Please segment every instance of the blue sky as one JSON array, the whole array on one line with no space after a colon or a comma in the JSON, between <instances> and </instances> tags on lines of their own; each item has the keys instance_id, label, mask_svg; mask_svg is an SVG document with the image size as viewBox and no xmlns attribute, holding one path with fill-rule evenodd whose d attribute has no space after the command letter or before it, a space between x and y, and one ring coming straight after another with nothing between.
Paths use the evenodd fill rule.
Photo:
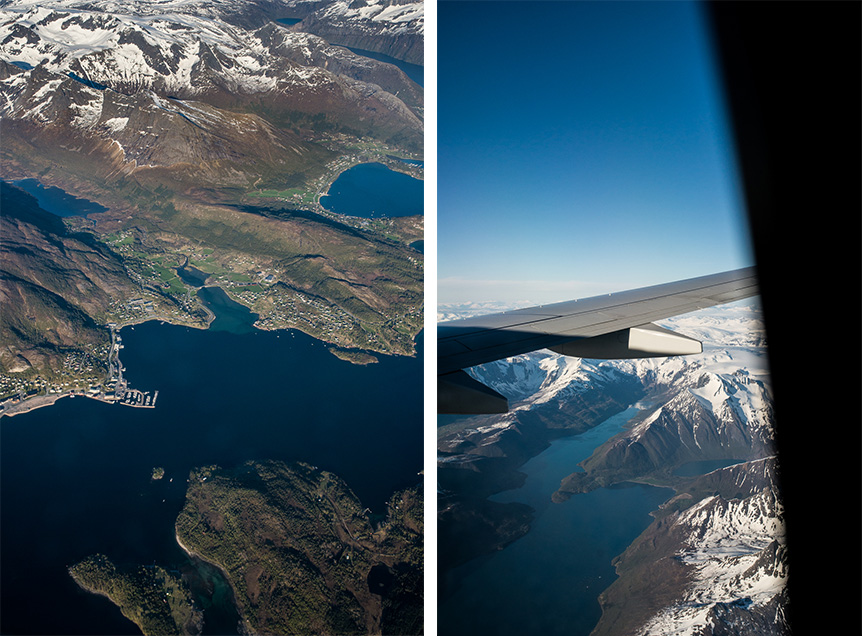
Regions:
<instances>
[{"instance_id":1,"label":"blue sky","mask_svg":"<svg viewBox=\"0 0 862 636\"><path fill-rule=\"evenodd\" d=\"M717 71L699 5L685 2L469 2L442 0L437 5L437 251L438 304L491 301L544 303L578 298L752 265L743 205Z\"/></svg>"}]
</instances>

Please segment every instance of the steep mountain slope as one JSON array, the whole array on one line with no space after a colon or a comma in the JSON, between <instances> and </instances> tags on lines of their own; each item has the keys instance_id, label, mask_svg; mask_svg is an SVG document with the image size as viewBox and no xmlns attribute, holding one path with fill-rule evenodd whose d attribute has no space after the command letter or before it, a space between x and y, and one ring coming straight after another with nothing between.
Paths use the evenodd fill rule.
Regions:
<instances>
[{"instance_id":1,"label":"steep mountain slope","mask_svg":"<svg viewBox=\"0 0 862 636\"><path fill-rule=\"evenodd\" d=\"M412 339L421 328L422 256L407 245L422 232L421 218L365 223L328 213L317 200L340 172L359 162L386 160L390 155L422 156L422 90L394 66L364 58L307 33L293 32L270 21L284 10L282 3L255 0L227 3L190 0L140 0L133 2L57 0L48 3L0 2L0 176L8 182L28 178L100 204L105 212L62 221L104 252L114 252L136 285L175 305L186 318L201 310L193 289L175 275L184 262L210 273L209 281L260 315L259 327L269 329L295 327L340 346L389 353L413 353ZM85 315L57 317L55 323L104 325L105 309L81 307L62 293L41 301L46 317L50 307L75 306ZM20 278L6 278L7 295L34 305L36 297ZM130 298L104 287L115 309ZM26 331L20 326L10 334L12 347L29 346L14 340Z\"/></svg>"},{"instance_id":2,"label":"steep mountain slope","mask_svg":"<svg viewBox=\"0 0 862 636\"><path fill-rule=\"evenodd\" d=\"M212 187L247 186L252 174L269 176L301 170L307 164L319 164L329 154L302 141L294 134L277 128L256 115L226 111L201 102L162 98L152 91L142 91L128 95L111 90L93 88L76 80L49 72L41 66L26 71L1 61L7 111L4 121L4 171L7 176L38 174L48 171L60 185L77 184L95 193L108 188L106 199L111 197L111 187L120 188L125 182L136 182L153 189L169 174L168 184L197 184ZM57 166L57 154L63 152L70 160Z\"/></svg>"},{"instance_id":3,"label":"steep mountain slope","mask_svg":"<svg viewBox=\"0 0 862 636\"><path fill-rule=\"evenodd\" d=\"M482 465L481 458L511 457L516 467L557 435L581 432L637 402L642 410L638 425L599 449L584 465L587 472L572 477L572 493L607 484L610 473L619 481L656 472L668 473L688 461L724 458L745 459L770 455L772 408L766 366L762 321L744 307L721 307L666 321L665 325L706 341L703 355L639 360L607 361L568 358L548 352L539 352L472 368L474 377L513 398L509 414L463 418L441 418L437 447L450 473L462 463L474 472ZM515 450L502 443L517 434L520 440L532 441L528 449L520 441ZM616 474L624 465L627 475Z\"/></svg>"},{"instance_id":4,"label":"steep mountain slope","mask_svg":"<svg viewBox=\"0 0 862 636\"><path fill-rule=\"evenodd\" d=\"M753 314L746 315L744 307L726 307L706 311L698 328L693 324L692 315L670 320L668 324L685 333L704 339L704 353L698 356L664 359L640 360L625 365L643 381L649 396L644 401L640 416L629 430L606 443L581 464L585 472L575 473L565 480L555 496L561 500L570 494L630 479L644 479L666 482L675 468L694 461L725 459L755 459L772 455L775 451L773 405L766 364L762 322Z\"/></svg>"},{"instance_id":5,"label":"steep mountain slope","mask_svg":"<svg viewBox=\"0 0 862 636\"><path fill-rule=\"evenodd\" d=\"M788 633L786 618L787 551L781 503L777 495L778 481L775 458L766 458L714 471L694 481L676 497L697 500L690 508L663 516L652 524L615 562L619 578L599 597L604 610L601 621L593 633L597 636L616 634L649 634L708 635L753 633L776 636Z\"/></svg>"},{"instance_id":6,"label":"steep mountain slope","mask_svg":"<svg viewBox=\"0 0 862 636\"><path fill-rule=\"evenodd\" d=\"M0 342L0 371L21 373L36 369L52 375L60 371L64 355L71 352L92 352L110 343L109 332L91 316L104 318L113 299L133 296L138 289L116 256L84 235L76 235L68 231L60 219L41 210L32 197L0 182L0 250L4 256L0 260Z\"/></svg>"},{"instance_id":7,"label":"steep mountain slope","mask_svg":"<svg viewBox=\"0 0 862 636\"><path fill-rule=\"evenodd\" d=\"M708 371L687 378L683 388L626 433L599 449L582 464L586 472L573 474L563 482L558 492L560 501L571 493L586 492L594 488L629 479L657 478L688 462L704 460L762 457L774 453L771 400L762 381L754 380L742 369L734 373L717 375Z\"/></svg>"},{"instance_id":8,"label":"steep mountain slope","mask_svg":"<svg viewBox=\"0 0 862 636\"><path fill-rule=\"evenodd\" d=\"M423 64L424 8L423 3L409 0L372 0L324 2L317 0L288 0L287 4L291 15L303 18L297 29L319 35L336 44L377 52L414 64Z\"/></svg>"},{"instance_id":9,"label":"steep mountain slope","mask_svg":"<svg viewBox=\"0 0 862 636\"><path fill-rule=\"evenodd\" d=\"M61 1L50 5L21 3L0 10L0 57L23 68L42 66L50 72L126 94L147 90L181 99L206 96L210 102L236 103L251 95L283 96L292 109L322 112L320 99L330 99L333 106L340 100L360 100L372 93L380 93L380 86L351 82L359 71L373 77L373 69L380 70L381 77L400 78L402 88L410 82L393 66L358 56L338 47L328 46L323 39L304 33L294 33L269 21L250 29L227 23L220 16L206 17L181 4L163 7L160 13L152 10L159 5L140 3L139 12L97 3L84 4ZM338 69L328 69L329 58L333 59ZM396 109L399 99L389 101ZM237 8L250 5L238 2ZM395 92L399 85L392 83Z\"/></svg>"},{"instance_id":10,"label":"steep mountain slope","mask_svg":"<svg viewBox=\"0 0 862 636\"><path fill-rule=\"evenodd\" d=\"M515 487L519 482L518 467L558 435L580 432L635 403L641 411L627 429L601 446L564 481L552 498L561 506L573 494L632 480L675 488L677 495L654 514L658 518L618 561L619 580L602 597L604 615L596 634L699 634L786 633L786 552L775 458L773 406L765 355L765 337L758 311L744 306L723 306L666 321L663 325L706 341L703 355L628 361L577 360L541 352L472 369L476 378L513 397L511 412L498 416L439 419L438 456L440 526L463 547L469 526L451 527L461 519L477 519L490 493ZM698 477L683 477L676 470L691 463L712 460L742 463ZM511 527L515 518L500 510L496 521L488 517L475 536L493 536L487 526ZM500 547L490 540L462 560ZM520 534L530 529L521 524Z\"/></svg>"},{"instance_id":11,"label":"steep mountain slope","mask_svg":"<svg viewBox=\"0 0 862 636\"><path fill-rule=\"evenodd\" d=\"M250 188L259 179L284 178L312 168L319 172L331 154L308 139L324 132L370 137L415 150L421 149L422 121L400 98L372 81L379 80L421 112L421 91L394 67L356 56L307 34L293 34L271 23L250 31L218 20L185 13L146 14L112 13L94 8L68 8L62 3L53 8L26 4L0 10L0 59L7 63L0 72L1 111L5 135L14 137L20 121L50 129L53 138L68 146L102 146L117 175L147 168L204 163L217 167L187 175L189 182ZM11 164L41 168L51 159L43 149L22 144L4 155ZM27 140L31 129L25 127L20 136Z\"/></svg>"}]
</instances>

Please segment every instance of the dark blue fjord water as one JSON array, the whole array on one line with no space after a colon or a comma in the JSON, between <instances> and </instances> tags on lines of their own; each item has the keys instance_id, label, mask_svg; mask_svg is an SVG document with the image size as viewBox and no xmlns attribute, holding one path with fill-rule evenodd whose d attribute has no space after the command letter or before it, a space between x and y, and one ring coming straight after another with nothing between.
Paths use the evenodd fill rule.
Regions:
<instances>
[{"instance_id":1,"label":"dark blue fjord water","mask_svg":"<svg viewBox=\"0 0 862 636\"><path fill-rule=\"evenodd\" d=\"M424 86L424 66L405 62L384 54L356 48L346 47L351 51L356 54L394 65L401 69L409 78L420 86Z\"/></svg>"},{"instance_id":2,"label":"dark blue fjord water","mask_svg":"<svg viewBox=\"0 0 862 636\"><path fill-rule=\"evenodd\" d=\"M96 551L119 563L158 564L188 571L189 564L174 538L174 521L182 508L189 469L209 463L229 467L251 459L302 460L340 475L373 512L382 512L392 491L419 483L422 466L422 339L420 334L417 358L381 357L380 363L361 367L338 359L321 342L295 331L261 332L247 328L254 316L217 298L211 305L219 314L221 330L198 330L153 322L122 329L124 373L133 388L159 391L156 409L136 409L80 398L64 398L52 406L0 421L0 595L0 630L4 634L125 634L138 632L108 600L79 590L65 568ZM207 613L207 633L230 633L236 618L223 600ZM152 469L159 465L166 470L162 481L151 480Z\"/></svg>"},{"instance_id":3,"label":"dark blue fjord water","mask_svg":"<svg viewBox=\"0 0 862 636\"><path fill-rule=\"evenodd\" d=\"M59 188L52 186L43 186L38 180L30 178L12 182L16 186L34 197L42 209L58 216L64 217L71 216L85 216L91 213L99 213L108 210L104 206L89 200L71 195Z\"/></svg>"},{"instance_id":4,"label":"dark blue fjord water","mask_svg":"<svg viewBox=\"0 0 862 636\"><path fill-rule=\"evenodd\" d=\"M520 470L528 475L524 487L495 495L495 501L526 503L536 509L536 518L529 533L501 551L466 564L451 574L455 589L439 604L438 629L440 634L472 636L493 633L497 636L588 636L602 615L597 596L617 578L611 563L652 521L649 513L672 494L672 490L638 485L627 485L574 496L566 502L555 504L550 499L562 479L579 468L575 465L589 456L596 447L620 431L638 409L630 408L583 434L553 442L551 447L525 464Z\"/></svg>"},{"instance_id":5,"label":"dark blue fjord water","mask_svg":"<svg viewBox=\"0 0 862 636\"><path fill-rule=\"evenodd\" d=\"M370 218L421 215L424 211L424 182L403 173L391 170L382 163L366 163L354 166L342 173L330 187L328 194L320 198L321 205L329 211L350 216Z\"/></svg>"}]
</instances>

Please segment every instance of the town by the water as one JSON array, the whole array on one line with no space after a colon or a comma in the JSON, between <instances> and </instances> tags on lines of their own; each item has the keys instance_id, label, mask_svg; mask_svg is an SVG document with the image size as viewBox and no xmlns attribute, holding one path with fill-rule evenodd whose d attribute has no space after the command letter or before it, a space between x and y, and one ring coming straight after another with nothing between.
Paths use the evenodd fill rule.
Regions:
<instances>
[{"instance_id":1,"label":"town by the water","mask_svg":"<svg viewBox=\"0 0 862 636\"><path fill-rule=\"evenodd\" d=\"M129 387L128 382L123 376L124 368L120 360L119 352L123 347L122 340L117 323L109 323L111 342L108 360L109 375L102 384L92 386L88 389L68 390L59 389L44 395L33 395L20 392L0 403L0 415L11 416L52 404L61 398L81 396L112 404L118 404L138 408L155 408L159 391L144 391Z\"/></svg>"}]
</instances>

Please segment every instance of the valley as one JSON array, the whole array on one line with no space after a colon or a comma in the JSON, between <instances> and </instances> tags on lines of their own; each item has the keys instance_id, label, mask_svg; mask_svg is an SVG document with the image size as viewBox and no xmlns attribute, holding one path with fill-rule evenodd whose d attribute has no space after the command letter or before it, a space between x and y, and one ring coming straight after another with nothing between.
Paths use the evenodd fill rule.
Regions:
<instances>
[{"instance_id":1,"label":"valley","mask_svg":"<svg viewBox=\"0 0 862 636\"><path fill-rule=\"evenodd\" d=\"M584 613L598 601L603 611L575 632L586 634L640 633L647 622L660 633L725 619L781 635L787 623L769 618L784 615L787 555L775 457L774 418L761 320L750 307L728 305L667 320L675 330L705 340L703 355L631 361L604 361L566 358L543 351L472 369L480 381L513 398L509 414L463 418L440 417L438 432L438 520L444 616L463 616L470 604L458 596L494 583L505 569L520 572L509 584L540 580L550 587L541 598L552 598L558 585L567 585L567 606L578 607L584 594ZM557 579L547 572L582 542L599 551L602 544L593 534L613 536L629 520L606 521L620 505L634 511L654 494L631 498L635 492L659 492L672 487L648 509L654 520L642 522L643 534L627 548L611 554L618 578L600 583L594 576L587 588L573 584L592 572L569 569ZM565 448L585 445L593 432L624 415L625 427L566 463ZM500 630L518 630L512 616L501 619ZM475 621L490 620L477 608L484 597L478 594ZM558 476L539 478L553 464ZM545 634L560 628L545 620ZM542 570L531 574L533 564L545 563ZM725 577L720 588L713 585L716 576ZM699 465L704 471L678 470Z\"/></svg>"},{"instance_id":2,"label":"valley","mask_svg":"<svg viewBox=\"0 0 862 636\"><path fill-rule=\"evenodd\" d=\"M360 352L394 355L414 355L413 339L422 327L423 257L409 245L423 236L422 208L413 216L364 219L332 213L318 203L340 173L357 164L375 162L422 179L422 167L400 160L422 158L422 89L395 66L356 55L319 37L272 22L285 5L251 1L230 9L183 3L166 10L147 3L77 7L74 2L59 0L49 6L27 2L0 8L0 84L3 144L0 164L5 183L29 178L104 207L101 212L41 225L46 243L68 235L95 247L123 282L86 304L57 277L53 287L23 275L32 296L49 294L75 316L62 323L83 325L74 337L57 338L40 320L56 312L18 301L4 318L4 348L0 355L0 400L45 393L42 387L60 373L63 355L90 356L104 369L108 322L123 326L154 319L205 329L213 314L176 272L185 263L207 274L206 285L217 287L258 315L257 329L298 329L347 351L348 359L364 359ZM23 295L24 282L11 283L14 271L34 271L16 264L19 247L8 237L3 247L8 294ZM28 215L38 206L4 185L4 224L23 207ZM73 377L74 390L97 386L100 372ZM57 262L44 262L38 269L55 270Z\"/></svg>"},{"instance_id":3,"label":"valley","mask_svg":"<svg viewBox=\"0 0 862 636\"><path fill-rule=\"evenodd\" d=\"M298 26L280 22L292 9L288 0L244 0L227 4L207 0L49 1L0 2L0 415L3 421L3 633L217 633L282 632L421 633L423 626L423 539L421 475L421 367L424 277L423 234L424 91L398 65L354 53ZM384 191L388 175L411 181L412 195L369 217L331 212L320 201L344 172L364 164L382 165ZM410 5L410 20L391 0L367 0L339 29L397 31L405 52L423 47L423 4Z\"/></svg>"}]
</instances>

